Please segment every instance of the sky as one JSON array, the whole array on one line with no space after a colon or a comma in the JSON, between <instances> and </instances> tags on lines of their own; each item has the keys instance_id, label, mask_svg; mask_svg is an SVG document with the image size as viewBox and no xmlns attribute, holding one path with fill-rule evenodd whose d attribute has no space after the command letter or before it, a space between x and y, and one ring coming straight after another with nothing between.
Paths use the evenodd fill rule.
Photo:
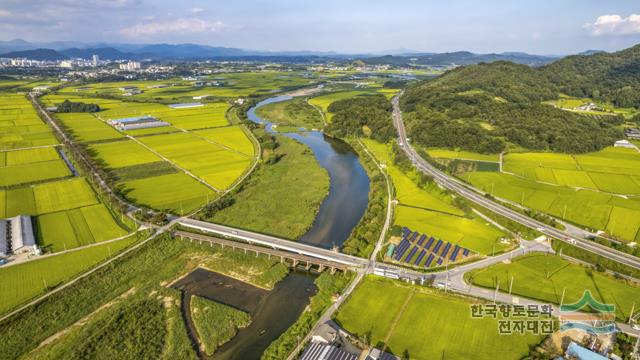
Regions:
<instances>
[{"instance_id":1,"label":"sky","mask_svg":"<svg viewBox=\"0 0 640 360\"><path fill-rule=\"evenodd\" d=\"M296 50L333 51L343 53L369 53L400 49L433 52L465 50L482 53L512 51L521 51L538 54L567 54L590 50L614 51L640 43L640 0L504 0L463 1L455 0L328 0L316 1L294 0L226 0L222 1L164 0L0 0L0 40L22 39L33 42L68 41L119 43L192 43L248 49L277 51Z\"/></svg>"}]
</instances>

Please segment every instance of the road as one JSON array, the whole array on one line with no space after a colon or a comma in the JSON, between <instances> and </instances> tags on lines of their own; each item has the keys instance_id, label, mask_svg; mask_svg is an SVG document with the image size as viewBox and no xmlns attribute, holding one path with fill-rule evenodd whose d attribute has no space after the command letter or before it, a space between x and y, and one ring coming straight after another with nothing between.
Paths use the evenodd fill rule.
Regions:
<instances>
[{"instance_id":1,"label":"road","mask_svg":"<svg viewBox=\"0 0 640 360\"><path fill-rule=\"evenodd\" d=\"M369 265L369 261L358 257L348 255L335 251L325 249L289 240L282 239L276 237L244 230L197 220L189 218L182 218L177 223L181 226L228 237L240 239L251 243L308 256L331 261L349 266L355 269L360 269Z\"/></svg>"},{"instance_id":2,"label":"road","mask_svg":"<svg viewBox=\"0 0 640 360\"><path fill-rule=\"evenodd\" d=\"M490 200L477 190L439 170L422 158L413 148L408 141L399 104L401 93L392 100L393 106L393 121L398 133L399 143L416 168L426 174L431 176L444 187L477 204L511 220L538 231L547 236L554 238L585 250L618 262L636 269L640 269L640 259L633 256L579 237L573 237L571 233L563 231L533 219L514 210Z\"/></svg>"}]
</instances>

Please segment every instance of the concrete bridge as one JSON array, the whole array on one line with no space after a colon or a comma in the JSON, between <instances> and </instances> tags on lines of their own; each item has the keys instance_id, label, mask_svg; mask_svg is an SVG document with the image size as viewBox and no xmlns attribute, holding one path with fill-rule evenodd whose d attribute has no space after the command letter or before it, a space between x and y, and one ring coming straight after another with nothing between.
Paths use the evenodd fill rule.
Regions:
<instances>
[{"instance_id":1,"label":"concrete bridge","mask_svg":"<svg viewBox=\"0 0 640 360\"><path fill-rule=\"evenodd\" d=\"M357 270L366 268L369 264L368 260L334 251L271 236L202 221L186 218L178 221L178 224L185 228L190 228L202 232L214 234L241 240L249 244L244 244L240 242L221 239L216 240L216 243L222 245L220 240L229 241L223 245L235 244L236 248L245 248L250 251L276 256L282 254L283 258L336 268L337 269L350 269ZM175 235L186 237L186 233L191 238L195 239L196 234L179 231ZM204 236L204 238L197 239L205 241L205 238L212 238ZM246 245L259 245L250 247Z\"/></svg>"}]
</instances>

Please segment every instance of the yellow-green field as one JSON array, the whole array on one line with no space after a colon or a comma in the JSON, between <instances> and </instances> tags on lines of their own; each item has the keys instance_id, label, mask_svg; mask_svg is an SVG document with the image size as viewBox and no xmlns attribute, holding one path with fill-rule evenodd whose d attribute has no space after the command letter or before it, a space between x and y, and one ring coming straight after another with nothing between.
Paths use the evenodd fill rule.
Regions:
<instances>
[{"instance_id":1,"label":"yellow-green field","mask_svg":"<svg viewBox=\"0 0 640 360\"><path fill-rule=\"evenodd\" d=\"M139 140L162 155L216 188L220 190L227 188L247 170L251 162L250 157L228 149L222 146L190 134L179 133L142 137Z\"/></svg>"},{"instance_id":2,"label":"yellow-green field","mask_svg":"<svg viewBox=\"0 0 640 360\"><path fill-rule=\"evenodd\" d=\"M40 182L46 180L63 178L72 175L65 162L60 158L54 146L53 147L39 148L0 152L0 186L14 186L29 183Z\"/></svg>"},{"instance_id":3,"label":"yellow-green field","mask_svg":"<svg viewBox=\"0 0 640 360\"><path fill-rule=\"evenodd\" d=\"M90 141L114 139L125 137L119 132L114 128L90 114L86 113L60 113L55 115L67 128L67 130L73 137L77 141Z\"/></svg>"},{"instance_id":4,"label":"yellow-green field","mask_svg":"<svg viewBox=\"0 0 640 360\"><path fill-rule=\"evenodd\" d=\"M24 148L39 146L53 145L58 143L51 130L39 117L30 103L23 94L4 93L0 93L0 150Z\"/></svg>"},{"instance_id":5,"label":"yellow-green field","mask_svg":"<svg viewBox=\"0 0 640 360\"><path fill-rule=\"evenodd\" d=\"M104 166L110 168L117 168L143 164L158 161L162 159L141 145L132 140L126 140L124 141L120 141L105 143L92 144L89 148L95 158L101 160Z\"/></svg>"},{"instance_id":6,"label":"yellow-green field","mask_svg":"<svg viewBox=\"0 0 640 360\"><path fill-rule=\"evenodd\" d=\"M217 128L193 131L193 134L199 137L213 142L227 148L232 149L245 155L250 156L254 156L254 146L242 129L238 126L229 126L227 127L221 127Z\"/></svg>"},{"instance_id":7,"label":"yellow-green field","mask_svg":"<svg viewBox=\"0 0 640 360\"><path fill-rule=\"evenodd\" d=\"M309 99L309 103L320 108L323 112L325 116L326 122L331 122L333 114L328 111L328 108L330 104L336 101L349 98L354 97L365 94L370 94L370 91L346 91L342 92L336 92L311 98Z\"/></svg>"},{"instance_id":8,"label":"yellow-green field","mask_svg":"<svg viewBox=\"0 0 640 360\"><path fill-rule=\"evenodd\" d=\"M416 179L404 173L391 162L391 147L371 140L363 140L366 146L382 164L386 165L386 170L392 179L399 204L395 210L394 224L408 227L412 230L456 244L482 254L489 254L495 251L503 250L506 246L498 240L506 235L501 231L480 218L467 215L460 209L454 206L450 197L446 195L434 184L429 185L427 190L420 188L416 183ZM418 174L410 174L416 178Z\"/></svg>"},{"instance_id":9,"label":"yellow-green field","mask_svg":"<svg viewBox=\"0 0 640 360\"><path fill-rule=\"evenodd\" d=\"M360 284L334 317L337 323L351 333L379 347L386 346L386 350L398 356L418 360L439 359L521 359L529 353L529 346L538 344L542 339L541 335L523 334L500 335L498 331L498 319L488 318L475 319L471 317L470 307L473 301L457 296L447 295L429 290L374 276L369 276Z\"/></svg>"},{"instance_id":10,"label":"yellow-green field","mask_svg":"<svg viewBox=\"0 0 640 360\"><path fill-rule=\"evenodd\" d=\"M205 204L210 200L215 199L216 193L184 173L171 174L134 180L121 184L122 191L126 193L127 198L135 202L148 207L156 209L163 210L178 214L185 214L194 210Z\"/></svg>"},{"instance_id":11,"label":"yellow-green field","mask_svg":"<svg viewBox=\"0 0 640 360\"><path fill-rule=\"evenodd\" d=\"M499 154L483 154L466 151L445 149L435 148L427 148L427 154L433 158L454 159L469 160L476 161L499 162Z\"/></svg>"}]
</instances>

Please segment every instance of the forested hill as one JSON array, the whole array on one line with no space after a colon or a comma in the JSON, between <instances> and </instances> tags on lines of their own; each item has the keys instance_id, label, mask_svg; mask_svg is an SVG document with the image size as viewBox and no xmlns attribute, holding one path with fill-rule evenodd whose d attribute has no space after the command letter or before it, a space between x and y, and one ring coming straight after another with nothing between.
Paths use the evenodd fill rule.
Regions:
<instances>
[{"instance_id":1,"label":"forested hill","mask_svg":"<svg viewBox=\"0 0 640 360\"><path fill-rule=\"evenodd\" d=\"M410 136L417 142L426 146L458 147L463 149L482 152L501 152L509 143L532 150L548 150L572 153L596 151L623 137L618 127L624 120L617 116L587 116L557 109L541 102L557 99L561 93L579 97L591 97L595 100L609 102L621 107L640 107L640 45L617 53L601 53L568 57L546 66L535 68L503 61L457 68L434 80L427 80L411 85L401 100Z\"/></svg>"},{"instance_id":2,"label":"forested hill","mask_svg":"<svg viewBox=\"0 0 640 360\"><path fill-rule=\"evenodd\" d=\"M582 55L570 56L541 68L540 71L563 92L574 96L587 97L611 102L615 105L621 107L640 107L640 45L635 46L615 53L597 53L586 56Z\"/></svg>"}]
</instances>

